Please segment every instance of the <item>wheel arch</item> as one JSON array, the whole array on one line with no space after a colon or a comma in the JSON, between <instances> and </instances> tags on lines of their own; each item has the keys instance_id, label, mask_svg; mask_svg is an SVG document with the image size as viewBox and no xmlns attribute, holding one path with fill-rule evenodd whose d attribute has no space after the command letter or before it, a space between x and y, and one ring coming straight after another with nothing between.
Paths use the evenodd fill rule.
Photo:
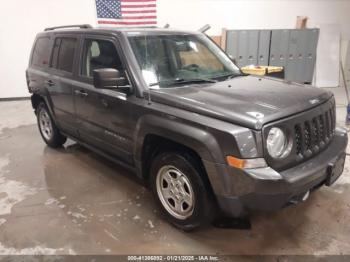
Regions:
<instances>
[{"instance_id":1,"label":"wheel arch","mask_svg":"<svg viewBox=\"0 0 350 262\"><path fill-rule=\"evenodd\" d=\"M135 142L136 140L134 151L135 160L138 170L140 170L139 174L142 178L147 179L151 161L154 156L164 149L177 150L182 150L193 156L200 164L200 168L202 168L211 188L214 192L221 191L218 187L218 176L212 168L210 173L206 167L206 162L221 162L222 158L224 158L217 142L213 135L207 131L181 122L156 116L148 116L140 120L135 131Z\"/></svg>"},{"instance_id":2,"label":"wheel arch","mask_svg":"<svg viewBox=\"0 0 350 262\"><path fill-rule=\"evenodd\" d=\"M40 102L44 102L46 105L46 102L44 98L40 95L36 94L33 94L31 97L31 101L33 109L36 111L37 108L40 103Z\"/></svg>"},{"instance_id":3,"label":"wheel arch","mask_svg":"<svg viewBox=\"0 0 350 262\"><path fill-rule=\"evenodd\" d=\"M53 109L52 104L47 97L40 94L34 93L31 97L31 101L33 109L34 109L36 115L37 108L40 103L41 102L45 103L50 113L52 118L56 125L57 125L56 117Z\"/></svg>"}]
</instances>

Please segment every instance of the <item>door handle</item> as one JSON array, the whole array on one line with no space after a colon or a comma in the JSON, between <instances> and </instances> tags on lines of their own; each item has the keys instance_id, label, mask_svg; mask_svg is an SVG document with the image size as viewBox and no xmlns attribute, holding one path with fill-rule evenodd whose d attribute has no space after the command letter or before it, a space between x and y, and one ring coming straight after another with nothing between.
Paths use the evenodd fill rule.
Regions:
<instances>
[{"instance_id":1,"label":"door handle","mask_svg":"<svg viewBox=\"0 0 350 262\"><path fill-rule=\"evenodd\" d=\"M76 95L83 97L87 97L88 95L88 93L86 91L82 90L76 90L74 91Z\"/></svg>"},{"instance_id":2,"label":"door handle","mask_svg":"<svg viewBox=\"0 0 350 262\"><path fill-rule=\"evenodd\" d=\"M52 80L48 80L44 82L49 86L54 86L55 84Z\"/></svg>"}]
</instances>

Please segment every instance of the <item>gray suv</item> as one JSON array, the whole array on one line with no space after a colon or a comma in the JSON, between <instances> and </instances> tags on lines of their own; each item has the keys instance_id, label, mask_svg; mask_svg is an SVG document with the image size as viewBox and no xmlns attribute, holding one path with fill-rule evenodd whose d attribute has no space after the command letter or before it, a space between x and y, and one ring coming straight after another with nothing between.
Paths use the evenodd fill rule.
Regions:
<instances>
[{"instance_id":1,"label":"gray suv","mask_svg":"<svg viewBox=\"0 0 350 262\"><path fill-rule=\"evenodd\" d=\"M39 130L44 141L51 147L61 147L68 137L110 159L134 171L137 176L148 182L156 200L165 216L173 225L184 230L192 230L207 225L218 214L234 217L246 216L251 210L275 210L306 199L311 191L323 185L330 185L342 174L348 133L336 126L335 101L332 93L320 89L293 84L279 80L245 75L218 46L203 33L154 28L97 29L87 25L48 28L37 35L31 54L26 76L33 107L37 116Z\"/></svg>"}]
</instances>

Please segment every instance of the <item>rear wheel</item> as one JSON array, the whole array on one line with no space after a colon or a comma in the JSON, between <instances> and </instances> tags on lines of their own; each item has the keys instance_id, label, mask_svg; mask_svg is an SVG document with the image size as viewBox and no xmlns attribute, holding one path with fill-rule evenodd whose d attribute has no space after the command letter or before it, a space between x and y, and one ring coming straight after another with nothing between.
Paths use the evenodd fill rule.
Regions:
<instances>
[{"instance_id":1,"label":"rear wheel","mask_svg":"<svg viewBox=\"0 0 350 262\"><path fill-rule=\"evenodd\" d=\"M166 217L172 224L181 229L187 231L194 230L207 225L213 220L213 202L209 192L206 187L203 178L204 174L198 166L194 159L189 155L178 152L165 152L156 156L151 166L151 175L150 180L153 193L161 209Z\"/></svg>"},{"instance_id":2,"label":"rear wheel","mask_svg":"<svg viewBox=\"0 0 350 262\"><path fill-rule=\"evenodd\" d=\"M45 103L41 102L38 106L36 111L37 115L37 121L39 130L42 137L46 144L51 147L56 148L62 146L66 141L66 137L61 134L53 121L48 109Z\"/></svg>"}]
</instances>

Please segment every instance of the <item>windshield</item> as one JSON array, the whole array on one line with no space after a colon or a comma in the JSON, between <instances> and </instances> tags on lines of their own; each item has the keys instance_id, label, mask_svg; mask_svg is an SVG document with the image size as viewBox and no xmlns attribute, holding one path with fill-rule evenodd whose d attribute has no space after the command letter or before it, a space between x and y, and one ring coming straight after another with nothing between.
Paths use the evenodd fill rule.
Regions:
<instances>
[{"instance_id":1,"label":"windshield","mask_svg":"<svg viewBox=\"0 0 350 262\"><path fill-rule=\"evenodd\" d=\"M190 34L186 35L158 35L136 36L129 36L128 38L142 72L144 78L149 87L154 88L161 88L190 83L197 83L201 81L206 82L214 82L229 77L240 75L240 71L222 50L221 50L205 36L201 34Z\"/></svg>"}]
</instances>

